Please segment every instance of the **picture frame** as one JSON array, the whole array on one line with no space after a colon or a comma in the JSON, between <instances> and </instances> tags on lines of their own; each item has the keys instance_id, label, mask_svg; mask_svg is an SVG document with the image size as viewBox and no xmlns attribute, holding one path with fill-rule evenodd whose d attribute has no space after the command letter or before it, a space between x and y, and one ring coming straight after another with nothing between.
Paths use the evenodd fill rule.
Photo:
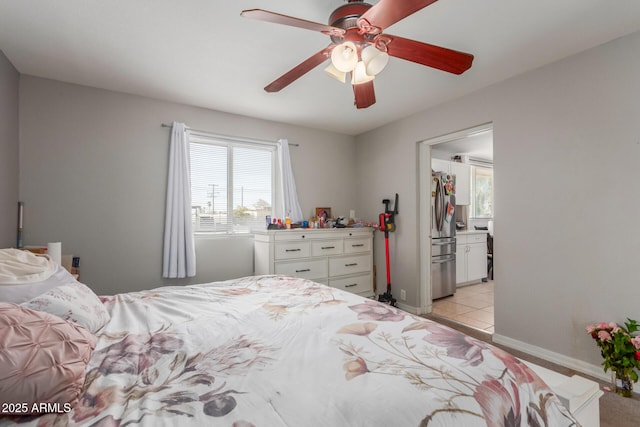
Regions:
<instances>
[{"instance_id":1,"label":"picture frame","mask_svg":"<svg viewBox=\"0 0 640 427\"><path fill-rule=\"evenodd\" d=\"M332 214L331 207L316 207L315 209L315 213L316 217L320 218L322 216L326 215L325 219L329 219L333 218Z\"/></svg>"}]
</instances>

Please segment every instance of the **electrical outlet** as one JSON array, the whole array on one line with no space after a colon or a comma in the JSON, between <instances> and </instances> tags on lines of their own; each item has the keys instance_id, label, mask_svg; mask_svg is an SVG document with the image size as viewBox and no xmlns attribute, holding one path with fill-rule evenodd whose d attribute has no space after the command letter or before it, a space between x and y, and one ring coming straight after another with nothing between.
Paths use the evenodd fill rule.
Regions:
<instances>
[{"instance_id":1,"label":"electrical outlet","mask_svg":"<svg viewBox=\"0 0 640 427\"><path fill-rule=\"evenodd\" d=\"M400 299L404 301L406 300L406 291L403 289L401 289L400 292Z\"/></svg>"}]
</instances>

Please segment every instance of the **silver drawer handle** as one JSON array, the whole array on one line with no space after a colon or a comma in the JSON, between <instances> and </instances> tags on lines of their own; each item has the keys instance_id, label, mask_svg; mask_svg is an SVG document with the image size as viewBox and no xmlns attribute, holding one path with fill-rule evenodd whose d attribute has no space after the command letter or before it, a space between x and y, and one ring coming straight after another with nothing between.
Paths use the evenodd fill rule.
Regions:
<instances>
[{"instance_id":1,"label":"silver drawer handle","mask_svg":"<svg viewBox=\"0 0 640 427\"><path fill-rule=\"evenodd\" d=\"M335 249L335 246L327 246L326 247L322 247L320 248L324 250L327 249Z\"/></svg>"},{"instance_id":2,"label":"silver drawer handle","mask_svg":"<svg viewBox=\"0 0 640 427\"><path fill-rule=\"evenodd\" d=\"M284 251L288 252L292 252L301 251L301 249L299 248L297 249L287 249Z\"/></svg>"},{"instance_id":3,"label":"silver drawer handle","mask_svg":"<svg viewBox=\"0 0 640 427\"><path fill-rule=\"evenodd\" d=\"M309 269L303 269L299 270L295 270L296 273L307 272L312 271Z\"/></svg>"},{"instance_id":4,"label":"silver drawer handle","mask_svg":"<svg viewBox=\"0 0 640 427\"><path fill-rule=\"evenodd\" d=\"M345 264L345 267L353 266L357 266L359 264L355 263L348 263L350 264Z\"/></svg>"},{"instance_id":5,"label":"silver drawer handle","mask_svg":"<svg viewBox=\"0 0 640 427\"><path fill-rule=\"evenodd\" d=\"M353 284L345 285L346 288L357 286L357 283L355 283Z\"/></svg>"},{"instance_id":6,"label":"silver drawer handle","mask_svg":"<svg viewBox=\"0 0 640 427\"><path fill-rule=\"evenodd\" d=\"M362 247L365 245L363 244L353 244L352 247Z\"/></svg>"}]
</instances>

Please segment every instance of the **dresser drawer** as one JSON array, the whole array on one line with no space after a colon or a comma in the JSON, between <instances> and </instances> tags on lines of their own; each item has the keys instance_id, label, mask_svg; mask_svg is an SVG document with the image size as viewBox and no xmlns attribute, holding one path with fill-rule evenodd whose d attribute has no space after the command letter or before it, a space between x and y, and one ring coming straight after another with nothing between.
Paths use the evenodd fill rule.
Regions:
<instances>
[{"instance_id":1,"label":"dresser drawer","mask_svg":"<svg viewBox=\"0 0 640 427\"><path fill-rule=\"evenodd\" d=\"M307 260L296 262L281 262L275 263L275 273L293 276L308 279L322 278L327 277L327 259L316 259L314 260Z\"/></svg>"},{"instance_id":2,"label":"dresser drawer","mask_svg":"<svg viewBox=\"0 0 640 427\"><path fill-rule=\"evenodd\" d=\"M484 232L483 234L473 234L467 235L467 243L485 243L487 238L487 236Z\"/></svg>"},{"instance_id":3,"label":"dresser drawer","mask_svg":"<svg viewBox=\"0 0 640 427\"><path fill-rule=\"evenodd\" d=\"M371 249L371 238L351 238L344 240L344 253L360 253L369 252Z\"/></svg>"},{"instance_id":4,"label":"dresser drawer","mask_svg":"<svg viewBox=\"0 0 640 427\"><path fill-rule=\"evenodd\" d=\"M360 256L340 257L329 259L329 276L336 276L357 273L371 272L371 255L362 255Z\"/></svg>"},{"instance_id":5,"label":"dresser drawer","mask_svg":"<svg viewBox=\"0 0 640 427\"><path fill-rule=\"evenodd\" d=\"M343 253L342 240L327 240L323 241L315 241L311 242L311 255L315 257L316 256L334 255L338 255Z\"/></svg>"},{"instance_id":6,"label":"dresser drawer","mask_svg":"<svg viewBox=\"0 0 640 427\"><path fill-rule=\"evenodd\" d=\"M290 259L305 258L310 256L310 242L281 242L275 244L275 259L278 260Z\"/></svg>"},{"instance_id":7,"label":"dresser drawer","mask_svg":"<svg viewBox=\"0 0 640 427\"><path fill-rule=\"evenodd\" d=\"M294 229L292 230L283 230L275 234L274 239L276 242L283 241L296 241L307 240L312 237L309 233L301 229Z\"/></svg>"},{"instance_id":8,"label":"dresser drawer","mask_svg":"<svg viewBox=\"0 0 640 427\"><path fill-rule=\"evenodd\" d=\"M346 278L332 279L329 280L329 285L335 288L358 294L359 293L370 293L372 289L371 274L367 273L362 275L354 276Z\"/></svg>"}]
</instances>

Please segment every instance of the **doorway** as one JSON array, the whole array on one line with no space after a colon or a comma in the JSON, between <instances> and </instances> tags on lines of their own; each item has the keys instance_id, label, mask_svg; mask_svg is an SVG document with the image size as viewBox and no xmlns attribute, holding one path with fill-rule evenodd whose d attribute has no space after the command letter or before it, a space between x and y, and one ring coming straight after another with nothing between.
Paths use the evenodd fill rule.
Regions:
<instances>
[{"instance_id":1,"label":"doorway","mask_svg":"<svg viewBox=\"0 0 640 427\"><path fill-rule=\"evenodd\" d=\"M493 259L493 125L489 123L421 142L419 148L420 223L425 224L420 235L421 270L421 302L423 311L492 334L494 330L494 302ZM456 202L454 218L456 222L456 285L454 293L432 300L433 289L440 286L433 283L431 266L435 259L431 253L432 244L437 244L433 237L439 233L433 227L434 208L432 204L431 184L433 179L432 170L456 175Z\"/></svg>"}]
</instances>

